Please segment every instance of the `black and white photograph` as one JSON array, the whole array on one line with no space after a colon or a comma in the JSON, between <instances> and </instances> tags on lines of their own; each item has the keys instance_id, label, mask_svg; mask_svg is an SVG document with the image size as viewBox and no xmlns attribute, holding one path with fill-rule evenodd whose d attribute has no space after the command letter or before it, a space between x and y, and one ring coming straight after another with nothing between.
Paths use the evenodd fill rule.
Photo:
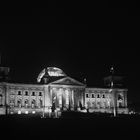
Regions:
<instances>
[{"instance_id":1,"label":"black and white photograph","mask_svg":"<svg viewBox=\"0 0 140 140\"><path fill-rule=\"evenodd\" d=\"M92 139L96 138L103 139L115 139L125 138L129 136L137 137L140 123L140 104L139 81L139 59L139 36L140 28L139 15L139 10L136 3L130 4L104 2L98 3L91 3L85 2L75 3L69 2L65 3L56 2L47 2L46 8L14 8L1 10L0 17L0 124L2 137L13 139L77 139Z\"/></svg>"}]
</instances>

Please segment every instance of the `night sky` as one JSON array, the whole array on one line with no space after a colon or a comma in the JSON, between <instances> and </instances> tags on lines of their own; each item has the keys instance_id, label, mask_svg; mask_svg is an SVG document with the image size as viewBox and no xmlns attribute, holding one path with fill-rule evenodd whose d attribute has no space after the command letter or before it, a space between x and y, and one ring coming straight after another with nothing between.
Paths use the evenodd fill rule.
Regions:
<instances>
[{"instance_id":1,"label":"night sky","mask_svg":"<svg viewBox=\"0 0 140 140\"><path fill-rule=\"evenodd\" d=\"M2 56L2 66L7 66L11 68L10 76L14 81L25 82L34 82L42 69L49 66L54 66L60 68L68 75L82 82L85 77L87 80L87 85L91 87L102 87L103 83L103 77L109 75L109 69L113 64L116 75L120 75L125 77L127 87L129 91L128 96L133 100L137 101L140 99L139 88L139 50L139 39L140 25L138 12L137 8L133 9L129 7L121 8L113 8L106 4L105 6L97 8L96 6L92 7L90 4L85 6L84 4L77 9L77 6L71 7L71 6L63 8L55 4L44 8L16 9L5 10L0 17L0 49Z\"/></svg>"}]
</instances>

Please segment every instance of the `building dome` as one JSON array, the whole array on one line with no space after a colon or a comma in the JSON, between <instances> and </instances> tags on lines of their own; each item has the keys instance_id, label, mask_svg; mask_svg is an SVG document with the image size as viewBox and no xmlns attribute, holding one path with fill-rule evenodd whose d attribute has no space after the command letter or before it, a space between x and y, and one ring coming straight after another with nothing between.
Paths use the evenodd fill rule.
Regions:
<instances>
[{"instance_id":1,"label":"building dome","mask_svg":"<svg viewBox=\"0 0 140 140\"><path fill-rule=\"evenodd\" d=\"M37 81L38 83L42 81L41 80L44 76L49 77L57 77L68 76L63 72L64 71L59 68L55 67L46 67L48 68L44 68L39 74L37 78Z\"/></svg>"}]
</instances>

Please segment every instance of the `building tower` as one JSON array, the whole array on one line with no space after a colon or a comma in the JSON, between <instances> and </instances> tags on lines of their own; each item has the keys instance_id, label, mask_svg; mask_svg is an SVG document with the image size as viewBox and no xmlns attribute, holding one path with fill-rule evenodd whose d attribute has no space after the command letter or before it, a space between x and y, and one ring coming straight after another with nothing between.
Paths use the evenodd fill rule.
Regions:
<instances>
[{"instance_id":1,"label":"building tower","mask_svg":"<svg viewBox=\"0 0 140 140\"><path fill-rule=\"evenodd\" d=\"M11 68L2 66L2 58L0 53L0 82L4 82L8 81L9 78L8 78L10 70L10 69Z\"/></svg>"},{"instance_id":2,"label":"building tower","mask_svg":"<svg viewBox=\"0 0 140 140\"><path fill-rule=\"evenodd\" d=\"M104 78L104 85L110 88L110 92L112 93L114 101L114 104L113 111L115 117L117 114L117 95L116 88L118 88L122 87L122 81L123 77L119 76L115 76L114 73L114 69L113 65L110 69L110 75Z\"/></svg>"},{"instance_id":3,"label":"building tower","mask_svg":"<svg viewBox=\"0 0 140 140\"><path fill-rule=\"evenodd\" d=\"M0 83L2 83L4 92L2 93L0 93L0 100L2 101L4 98L4 104L3 103L2 107L3 109L3 105L5 106L5 113L7 116L7 100L6 102L7 96L6 98L7 94L7 89L4 82L8 82L9 78L9 75L10 69L11 68L2 66L2 58L0 53Z\"/></svg>"}]
</instances>

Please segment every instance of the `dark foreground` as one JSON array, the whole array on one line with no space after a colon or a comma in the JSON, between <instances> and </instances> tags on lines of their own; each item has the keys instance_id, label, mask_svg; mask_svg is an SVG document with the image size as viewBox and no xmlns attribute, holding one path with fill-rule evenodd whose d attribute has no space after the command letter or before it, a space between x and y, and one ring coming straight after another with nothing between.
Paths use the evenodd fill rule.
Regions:
<instances>
[{"instance_id":1,"label":"dark foreground","mask_svg":"<svg viewBox=\"0 0 140 140\"><path fill-rule=\"evenodd\" d=\"M37 116L21 116L17 115L11 116L0 116L0 119L1 137L12 139L40 139L46 140L53 139L83 139L87 140L88 139L93 139L97 138L98 139L119 139L121 138L126 139L127 137L135 139L140 133L140 116L128 115L122 115L118 117L109 116L105 115L89 115L86 117L81 117L77 115L73 116L69 117L67 116L71 114L66 114L65 117L57 119L53 118L52 119L46 118L41 118Z\"/></svg>"}]
</instances>

